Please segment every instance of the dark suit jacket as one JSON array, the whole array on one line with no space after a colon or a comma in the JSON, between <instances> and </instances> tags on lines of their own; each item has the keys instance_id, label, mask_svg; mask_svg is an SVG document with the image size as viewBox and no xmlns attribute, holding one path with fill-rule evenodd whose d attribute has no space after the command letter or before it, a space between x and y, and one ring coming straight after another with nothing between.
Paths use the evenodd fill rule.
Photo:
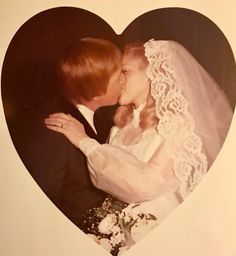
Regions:
<instances>
[{"instance_id":1,"label":"dark suit jacket","mask_svg":"<svg viewBox=\"0 0 236 256\"><path fill-rule=\"evenodd\" d=\"M42 120L35 126L35 132L30 141L29 145L23 160L30 173L45 193L64 214L75 224L79 227L81 227L82 216L86 210L97 206L101 204L107 195L100 190L96 189L91 182L88 171L86 162L86 158L82 152L70 143L68 139L63 135L47 129ZM103 111L101 110L97 111L96 116L101 120L95 123L98 132L97 136L81 113L79 112L77 108L67 105L67 107L61 110L62 112L69 113L80 121L84 126L87 134L101 143L105 142L112 124L112 113L108 110Z\"/></svg>"}]
</instances>

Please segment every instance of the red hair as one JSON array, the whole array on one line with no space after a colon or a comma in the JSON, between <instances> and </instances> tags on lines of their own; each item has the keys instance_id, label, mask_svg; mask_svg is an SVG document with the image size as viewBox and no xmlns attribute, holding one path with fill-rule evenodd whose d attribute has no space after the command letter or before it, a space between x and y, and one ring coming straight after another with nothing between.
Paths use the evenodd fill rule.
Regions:
<instances>
[{"instance_id":1,"label":"red hair","mask_svg":"<svg viewBox=\"0 0 236 256\"><path fill-rule=\"evenodd\" d=\"M90 38L83 38L70 45L65 52L59 64L59 76L61 79L61 83L60 83L63 94L71 101L76 104L81 103L81 99L88 101L92 100L93 97L102 95L106 93L107 88L110 78L120 66L121 56L120 50L115 45L108 41L102 39Z\"/></svg>"}]
</instances>

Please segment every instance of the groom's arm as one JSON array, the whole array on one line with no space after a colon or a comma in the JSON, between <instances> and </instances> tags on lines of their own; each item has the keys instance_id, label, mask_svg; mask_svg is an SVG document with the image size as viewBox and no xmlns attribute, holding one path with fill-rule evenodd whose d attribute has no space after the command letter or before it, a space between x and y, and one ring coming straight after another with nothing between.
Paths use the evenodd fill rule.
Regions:
<instances>
[{"instance_id":1,"label":"groom's arm","mask_svg":"<svg viewBox=\"0 0 236 256\"><path fill-rule=\"evenodd\" d=\"M67 171L67 162L69 145L60 134L54 133L48 130L44 127L39 127L35 133L35 134L30 140L24 159L25 164L27 168L33 177L41 188L49 197L55 203L59 203L60 199L60 195L66 175Z\"/></svg>"},{"instance_id":2,"label":"groom's arm","mask_svg":"<svg viewBox=\"0 0 236 256\"><path fill-rule=\"evenodd\" d=\"M85 158L82 152L76 148L62 135L51 131L43 127L36 134L38 135L33 137L29 147L27 155L25 155L25 164L28 169L36 181L44 192L67 217L79 227L82 218L82 214L88 209L92 208L100 204L105 199L105 194L92 185L88 172Z\"/></svg>"}]
</instances>

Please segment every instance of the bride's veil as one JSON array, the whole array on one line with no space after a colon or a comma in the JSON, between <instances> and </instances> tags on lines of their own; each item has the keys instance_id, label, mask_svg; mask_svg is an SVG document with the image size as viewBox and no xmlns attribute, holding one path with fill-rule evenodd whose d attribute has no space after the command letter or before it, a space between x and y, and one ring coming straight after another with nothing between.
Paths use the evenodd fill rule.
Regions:
<instances>
[{"instance_id":1,"label":"bride's veil","mask_svg":"<svg viewBox=\"0 0 236 256\"><path fill-rule=\"evenodd\" d=\"M145 54L149 63L147 70L147 77L149 78L151 87L151 95L156 99L156 113L159 120L157 128L160 135L164 138L167 150L174 160L174 171L181 184L179 193L183 198L187 196L201 180L215 159L222 146L228 131L232 117L232 110L224 93L220 87L187 50L181 45L175 41L150 40L144 44L145 50Z\"/></svg>"}]
</instances>

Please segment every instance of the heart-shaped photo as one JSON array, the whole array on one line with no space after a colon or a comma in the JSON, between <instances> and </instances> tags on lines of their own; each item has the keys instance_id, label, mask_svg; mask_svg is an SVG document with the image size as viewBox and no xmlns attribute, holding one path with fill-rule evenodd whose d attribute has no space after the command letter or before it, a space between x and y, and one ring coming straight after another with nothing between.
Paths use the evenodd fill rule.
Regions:
<instances>
[{"instance_id":1,"label":"heart-shaped photo","mask_svg":"<svg viewBox=\"0 0 236 256\"><path fill-rule=\"evenodd\" d=\"M31 18L17 31L8 48L4 61L2 73L2 97L6 119L13 143L19 155L29 172L50 200L80 229L97 243L114 255L121 255L162 222L196 187L204 177L217 156L224 142L231 122L236 96L236 92L233 86L236 82L236 69L233 54L229 44L221 30L205 16L191 10L180 8L170 8L158 9L144 14L133 21L121 35L117 35L106 22L94 14L79 8L67 7L59 7L42 12Z\"/></svg>"}]
</instances>

